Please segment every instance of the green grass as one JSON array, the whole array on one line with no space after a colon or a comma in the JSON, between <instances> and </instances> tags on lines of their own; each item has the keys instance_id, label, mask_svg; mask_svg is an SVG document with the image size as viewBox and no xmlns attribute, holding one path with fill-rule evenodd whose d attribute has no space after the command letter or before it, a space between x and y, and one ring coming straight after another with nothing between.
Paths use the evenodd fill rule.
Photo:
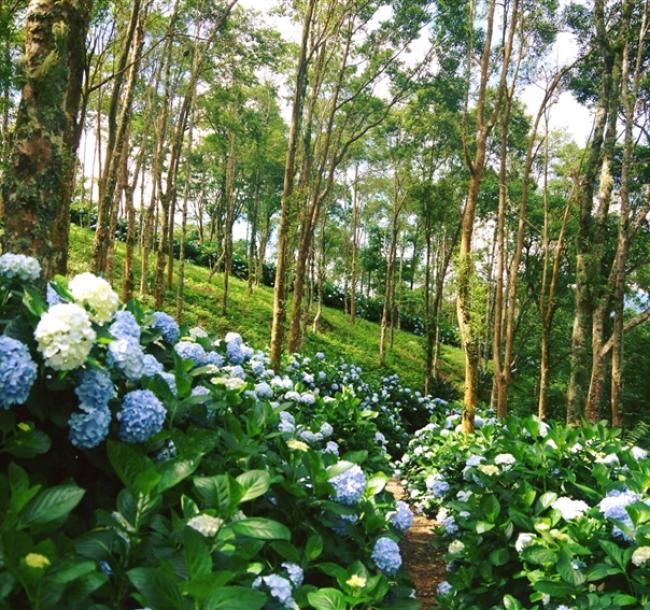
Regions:
<instances>
[{"instance_id":1,"label":"green grass","mask_svg":"<svg viewBox=\"0 0 650 610\"><path fill-rule=\"evenodd\" d=\"M228 316L221 313L222 275L217 273L209 282L207 269L191 264L186 264L184 322L191 326L200 325L216 335L232 330L237 331L252 345L258 348L268 348L271 324L273 290L267 287L259 287L249 296L246 283L236 278L230 278ZM379 338L379 325L359 318L353 326L343 311L325 307L321 323L321 330L317 335L309 331L304 351L308 353L323 351L329 356L340 356L372 373L398 373L406 385L415 388L422 387L424 354L422 338L407 332L395 331L394 348L388 350L385 369L381 371L378 366ZM71 229L70 260L70 274L88 270L92 252L93 233L73 225ZM444 345L441 351L441 373L446 379L457 386L462 386L464 359L461 349ZM118 242L116 256L116 284L119 289L119 280L123 266L124 244ZM164 308L173 314L175 310L176 283L167 293ZM139 259L136 259L136 273L139 273ZM150 305L152 299L145 299Z\"/></svg>"}]
</instances>

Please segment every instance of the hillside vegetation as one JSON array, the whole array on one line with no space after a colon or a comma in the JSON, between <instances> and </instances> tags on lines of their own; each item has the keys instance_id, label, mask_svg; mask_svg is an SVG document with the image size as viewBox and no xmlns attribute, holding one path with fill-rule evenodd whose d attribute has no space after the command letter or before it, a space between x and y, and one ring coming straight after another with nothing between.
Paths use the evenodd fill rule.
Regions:
<instances>
[{"instance_id":1,"label":"hillside vegetation","mask_svg":"<svg viewBox=\"0 0 650 610\"><path fill-rule=\"evenodd\" d=\"M200 325L217 335L233 330L239 332L249 343L258 348L266 348L270 336L273 290L264 286L256 287L252 296L248 294L246 283L234 277L230 279L228 316L221 313L222 281L221 274L215 274L210 283L208 269L188 263L186 267L184 321L189 325ZM352 326L343 311L324 307L320 333L308 332L304 353L321 351L357 364L369 372L381 374L378 364L379 325L360 318ZM421 388L424 356L422 338L408 332L395 331L394 348L388 352L385 374L398 373L407 386ZM85 271L92 251L94 233L73 225L71 229L70 274ZM442 345L441 373L446 380L458 387L462 383L463 367L463 352L455 347ZM118 287L123 263L124 244L116 242L116 287ZM176 277L173 286L166 294L165 309L172 313L175 307ZM136 275L139 270L139 258L136 257Z\"/></svg>"}]
</instances>

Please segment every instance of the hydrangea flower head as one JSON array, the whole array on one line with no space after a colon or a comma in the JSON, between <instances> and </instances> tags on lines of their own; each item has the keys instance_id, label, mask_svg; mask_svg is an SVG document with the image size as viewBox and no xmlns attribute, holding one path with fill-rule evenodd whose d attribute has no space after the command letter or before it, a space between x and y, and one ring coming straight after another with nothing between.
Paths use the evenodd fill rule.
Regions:
<instances>
[{"instance_id":1,"label":"hydrangea flower head","mask_svg":"<svg viewBox=\"0 0 650 610\"><path fill-rule=\"evenodd\" d=\"M448 491L450 490L450 486L448 482L444 480L443 476L439 473L435 473L428 476L425 481L425 485L427 489L433 496L437 498L441 498L445 496Z\"/></svg>"},{"instance_id":2,"label":"hydrangea flower head","mask_svg":"<svg viewBox=\"0 0 650 610\"><path fill-rule=\"evenodd\" d=\"M187 525L198 532L205 537L214 537L218 532L223 523L222 519L205 514L199 514L188 520Z\"/></svg>"},{"instance_id":3,"label":"hydrangea flower head","mask_svg":"<svg viewBox=\"0 0 650 610\"><path fill-rule=\"evenodd\" d=\"M292 586L290 581L286 578L275 574L258 577L253 581L253 588L258 589L265 585L268 589L271 596L278 602L284 606L293 609L298 607L292 597Z\"/></svg>"},{"instance_id":4,"label":"hydrangea flower head","mask_svg":"<svg viewBox=\"0 0 650 610\"><path fill-rule=\"evenodd\" d=\"M265 382L261 382L255 385L255 393L258 398L273 398L273 391L269 384Z\"/></svg>"},{"instance_id":5,"label":"hydrangea flower head","mask_svg":"<svg viewBox=\"0 0 650 610\"><path fill-rule=\"evenodd\" d=\"M193 361L195 365L200 366L206 363L206 353L204 348L200 344L189 341L181 341L175 344L174 349L179 356L185 360L189 360Z\"/></svg>"},{"instance_id":6,"label":"hydrangea flower head","mask_svg":"<svg viewBox=\"0 0 650 610\"><path fill-rule=\"evenodd\" d=\"M366 485L366 478L361 468L356 464L341 473L333 477L329 481L334 488L334 495L333 499L337 502L348 506L356 504L364 494Z\"/></svg>"},{"instance_id":7,"label":"hydrangea flower head","mask_svg":"<svg viewBox=\"0 0 650 610\"><path fill-rule=\"evenodd\" d=\"M603 516L608 519L622 522L629 529L633 529L633 522L626 509L627 506L636 502L640 499L640 496L634 492L627 490L612 490L599 502L598 507ZM612 532L613 535L618 538L623 538L629 541L630 537L622 531L619 527L615 525Z\"/></svg>"},{"instance_id":8,"label":"hydrangea flower head","mask_svg":"<svg viewBox=\"0 0 650 610\"><path fill-rule=\"evenodd\" d=\"M26 345L19 341L7 336L0 336L0 409L8 409L12 406L22 404L26 402L37 375L37 368Z\"/></svg>"},{"instance_id":9,"label":"hydrangea flower head","mask_svg":"<svg viewBox=\"0 0 650 610\"><path fill-rule=\"evenodd\" d=\"M152 327L161 332L162 337L168 344L173 344L177 342L180 335L180 331L179 326L175 320L167 313L160 311L156 311L153 315L153 320Z\"/></svg>"},{"instance_id":10,"label":"hydrangea flower head","mask_svg":"<svg viewBox=\"0 0 650 610\"><path fill-rule=\"evenodd\" d=\"M407 532L411 526L413 521L413 514L407 503L401 501L396 501L396 510L388 513L387 518L396 529L403 533Z\"/></svg>"},{"instance_id":11,"label":"hydrangea flower head","mask_svg":"<svg viewBox=\"0 0 650 610\"><path fill-rule=\"evenodd\" d=\"M382 537L375 542L371 556L378 568L384 573L388 575L393 575L398 571L402 564L402 560L399 548L396 542L390 538Z\"/></svg>"},{"instance_id":12,"label":"hydrangea flower head","mask_svg":"<svg viewBox=\"0 0 650 610\"><path fill-rule=\"evenodd\" d=\"M110 376L105 372L94 369L86 369L81 373L79 382L75 390L75 392L80 402L80 408L85 411L97 409L107 408L110 401L116 397L116 391Z\"/></svg>"},{"instance_id":13,"label":"hydrangea flower head","mask_svg":"<svg viewBox=\"0 0 650 610\"><path fill-rule=\"evenodd\" d=\"M296 425L295 420L292 414L287 411L280 411L280 423L278 426L278 431L286 433L291 433L295 432Z\"/></svg>"},{"instance_id":14,"label":"hydrangea flower head","mask_svg":"<svg viewBox=\"0 0 650 610\"><path fill-rule=\"evenodd\" d=\"M142 377L153 377L154 375L162 373L164 369L163 365L151 354L145 354L143 358L143 370Z\"/></svg>"},{"instance_id":15,"label":"hydrangea flower head","mask_svg":"<svg viewBox=\"0 0 650 610\"><path fill-rule=\"evenodd\" d=\"M323 449L324 453L328 453L337 456L339 455L339 444L334 441L328 441L325 448Z\"/></svg>"},{"instance_id":16,"label":"hydrangea flower head","mask_svg":"<svg viewBox=\"0 0 650 610\"><path fill-rule=\"evenodd\" d=\"M644 566L650 562L650 546L640 546L634 550L631 559L632 563L637 567L641 567Z\"/></svg>"},{"instance_id":17,"label":"hydrangea flower head","mask_svg":"<svg viewBox=\"0 0 650 610\"><path fill-rule=\"evenodd\" d=\"M566 522L582 516L590 508L584 501L578 500L574 500L568 497L560 497L552 504L552 508L560 512L561 516Z\"/></svg>"},{"instance_id":18,"label":"hydrangea flower head","mask_svg":"<svg viewBox=\"0 0 650 610\"><path fill-rule=\"evenodd\" d=\"M535 534L531 533L520 533L517 538L515 544L515 548L518 553L520 553L528 546L533 543L536 538Z\"/></svg>"},{"instance_id":19,"label":"hydrangea flower head","mask_svg":"<svg viewBox=\"0 0 650 610\"><path fill-rule=\"evenodd\" d=\"M84 308L76 304L61 303L53 306L43 313L34 333L38 346L47 366L60 371L72 370L81 366L86 360L93 346L96 336L88 314Z\"/></svg>"},{"instance_id":20,"label":"hydrangea flower head","mask_svg":"<svg viewBox=\"0 0 650 610\"><path fill-rule=\"evenodd\" d=\"M10 280L16 278L25 281L37 281L41 274L41 267L37 259L21 254L5 253L0 258L0 277Z\"/></svg>"},{"instance_id":21,"label":"hydrangea flower head","mask_svg":"<svg viewBox=\"0 0 650 610\"><path fill-rule=\"evenodd\" d=\"M130 311L125 310L121 310L116 312L114 319L108 330L115 339L131 339L139 343L141 336L141 329L135 317Z\"/></svg>"},{"instance_id":22,"label":"hydrangea flower head","mask_svg":"<svg viewBox=\"0 0 650 610\"><path fill-rule=\"evenodd\" d=\"M122 372L127 379L134 381L141 379L145 372L145 356L139 343L131 339L119 339L109 343L107 362Z\"/></svg>"},{"instance_id":23,"label":"hydrangea flower head","mask_svg":"<svg viewBox=\"0 0 650 610\"><path fill-rule=\"evenodd\" d=\"M73 413L68 420L70 442L76 447L83 449L91 449L103 442L108 435L111 419L111 414L109 408L104 406L82 412Z\"/></svg>"},{"instance_id":24,"label":"hydrangea flower head","mask_svg":"<svg viewBox=\"0 0 650 610\"><path fill-rule=\"evenodd\" d=\"M452 587L450 583L446 581L441 581L437 586L437 595L443 597L447 596L448 595L452 592Z\"/></svg>"},{"instance_id":25,"label":"hydrangea flower head","mask_svg":"<svg viewBox=\"0 0 650 610\"><path fill-rule=\"evenodd\" d=\"M119 307L119 300L118 296L112 288L108 281L93 274L88 272L84 272L73 277L70 281L68 285L69 290L76 302L84 305L90 308L91 312L90 316L93 321L99 324L103 324L111 320Z\"/></svg>"},{"instance_id":26,"label":"hydrangea flower head","mask_svg":"<svg viewBox=\"0 0 650 610\"><path fill-rule=\"evenodd\" d=\"M304 580L304 573L302 568L298 565L294 563L290 562L284 562L280 565L284 568L288 575L289 579L294 586L297 587L301 586Z\"/></svg>"},{"instance_id":27,"label":"hydrangea flower head","mask_svg":"<svg viewBox=\"0 0 650 610\"><path fill-rule=\"evenodd\" d=\"M117 418L120 424L120 438L126 442L133 443L139 443L144 442L161 430L166 416L166 409L157 397L150 390L135 390L128 393L124 396L121 410L117 413Z\"/></svg>"}]
</instances>

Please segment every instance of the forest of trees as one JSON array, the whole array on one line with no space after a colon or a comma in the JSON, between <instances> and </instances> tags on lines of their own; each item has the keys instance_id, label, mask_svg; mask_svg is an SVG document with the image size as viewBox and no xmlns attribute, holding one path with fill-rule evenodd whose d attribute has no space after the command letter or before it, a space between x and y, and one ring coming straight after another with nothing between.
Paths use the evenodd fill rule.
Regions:
<instances>
[{"instance_id":1,"label":"forest of trees","mask_svg":"<svg viewBox=\"0 0 650 610\"><path fill-rule=\"evenodd\" d=\"M464 430L472 431L477 403L489 403L501 417L511 411L576 422L583 418L633 426L649 418L644 402L650 394L650 275L650 53L647 0L594 0L583 4L550 0L281 0L275 3L228 0L38 0L6 0L0 4L0 171L3 250L37 256L47 279L67 271L70 222L95 231L91 270L119 283L123 300L138 297L183 316L185 263L189 260L209 267L211 281L222 289L215 311L228 315L231 276L245 277L250 293L266 282L275 290L269 355L277 369L283 354L300 351L309 333L318 333L323 303L335 293L351 324L364 314L382 325L377 364L382 366L398 329L416 330L424 345L422 388L432 393L441 381L440 344L455 341L465 352ZM567 95L589 110L588 142L577 142L557 124L571 124L577 117L557 115ZM116 269L116 240L125 242L124 268Z\"/></svg>"}]
</instances>

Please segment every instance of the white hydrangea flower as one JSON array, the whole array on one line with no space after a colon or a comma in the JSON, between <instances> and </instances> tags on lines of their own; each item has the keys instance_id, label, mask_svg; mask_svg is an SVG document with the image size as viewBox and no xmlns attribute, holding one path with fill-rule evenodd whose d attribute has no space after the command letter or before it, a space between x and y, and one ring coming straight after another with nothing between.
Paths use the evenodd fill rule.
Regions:
<instances>
[{"instance_id":1,"label":"white hydrangea flower","mask_svg":"<svg viewBox=\"0 0 650 610\"><path fill-rule=\"evenodd\" d=\"M202 328L198 326L196 326L189 329L189 336L193 338L193 339L200 338L206 338L208 337L208 333Z\"/></svg>"},{"instance_id":2,"label":"white hydrangea flower","mask_svg":"<svg viewBox=\"0 0 650 610\"><path fill-rule=\"evenodd\" d=\"M113 290L108 281L89 272L85 272L77 275L70 281L68 287L76 302L80 303L91 308L91 319L98 324L104 324L112 319L119 306L119 299L117 294Z\"/></svg>"},{"instance_id":3,"label":"white hydrangea flower","mask_svg":"<svg viewBox=\"0 0 650 610\"><path fill-rule=\"evenodd\" d=\"M482 464L478 466L478 470L484 474L488 476L492 476L498 474L500 469L496 466L488 464L486 465Z\"/></svg>"},{"instance_id":4,"label":"white hydrangea flower","mask_svg":"<svg viewBox=\"0 0 650 610\"><path fill-rule=\"evenodd\" d=\"M583 515L583 513L589 510L589 506L583 501L579 500L574 500L568 497L560 497L552 504L552 508L559 511L561 514L563 519L567 521L574 519Z\"/></svg>"},{"instance_id":5,"label":"white hydrangea flower","mask_svg":"<svg viewBox=\"0 0 650 610\"><path fill-rule=\"evenodd\" d=\"M465 547L464 543L462 541L458 540L454 540L449 544L448 548L448 552L451 554L458 554L462 553Z\"/></svg>"},{"instance_id":6,"label":"white hydrangea flower","mask_svg":"<svg viewBox=\"0 0 650 610\"><path fill-rule=\"evenodd\" d=\"M504 453L502 454L498 454L495 458L495 465L502 466L504 470L508 470L516 463L516 459L512 454L508 453Z\"/></svg>"},{"instance_id":7,"label":"white hydrangea flower","mask_svg":"<svg viewBox=\"0 0 650 610\"><path fill-rule=\"evenodd\" d=\"M8 279L12 279L16 277L24 281L35 281L39 279L41 272L41 267L37 259L21 254L5 253L0 258L0 276L4 277Z\"/></svg>"},{"instance_id":8,"label":"white hydrangea flower","mask_svg":"<svg viewBox=\"0 0 650 610\"><path fill-rule=\"evenodd\" d=\"M636 566L639 567L643 566L650 561L650 546L639 546L633 553L631 559L632 563Z\"/></svg>"},{"instance_id":9,"label":"white hydrangea flower","mask_svg":"<svg viewBox=\"0 0 650 610\"><path fill-rule=\"evenodd\" d=\"M56 370L71 370L79 367L84 364L93 346L96 336L91 324L89 316L85 309L78 305L65 303L52 306L42 315L33 335L38 343L38 349L42 354L47 365Z\"/></svg>"},{"instance_id":10,"label":"white hydrangea flower","mask_svg":"<svg viewBox=\"0 0 650 610\"><path fill-rule=\"evenodd\" d=\"M630 450L631 453L635 460L639 461L640 460L646 459L648 456L648 452L642 448L637 446L633 446Z\"/></svg>"},{"instance_id":11,"label":"white hydrangea flower","mask_svg":"<svg viewBox=\"0 0 650 610\"><path fill-rule=\"evenodd\" d=\"M519 554L528 546L533 543L536 537L533 533L520 533L515 543L515 548Z\"/></svg>"},{"instance_id":12,"label":"white hydrangea flower","mask_svg":"<svg viewBox=\"0 0 650 610\"><path fill-rule=\"evenodd\" d=\"M212 537L216 535L224 521L219 518L204 514L200 514L190 519L187 523L188 526L197 531L206 537Z\"/></svg>"}]
</instances>

